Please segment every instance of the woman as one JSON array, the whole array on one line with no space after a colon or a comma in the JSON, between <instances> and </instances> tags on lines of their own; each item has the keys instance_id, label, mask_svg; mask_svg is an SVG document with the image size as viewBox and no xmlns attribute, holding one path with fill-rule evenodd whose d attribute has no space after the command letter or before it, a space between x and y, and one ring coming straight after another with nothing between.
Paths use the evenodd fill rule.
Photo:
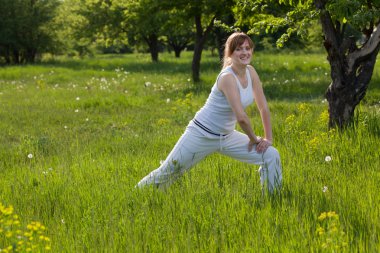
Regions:
<instances>
[{"instance_id":1,"label":"woman","mask_svg":"<svg viewBox=\"0 0 380 253\"><path fill-rule=\"evenodd\" d=\"M251 39L245 33L235 32L226 41L224 53L224 66L215 83L205 104L196 114L194 119L190 121L184 133L166 159L159 168L151 172L138 183L137 187L154 184L159 187L168 186L192 166L213 152L218 152L246 163L260 165L260 180L262 185L267 187L268 191L272 193L276 189L280 188L282 180L281 162L278 151L272 145L272 133L269 110L259 77L254 68L250 65L254 45ZM257 136L244 109L255 101L260 113L265 134L264 138ZM245 133L234 130L237 122Z\"/></svg>"}]
</instances>

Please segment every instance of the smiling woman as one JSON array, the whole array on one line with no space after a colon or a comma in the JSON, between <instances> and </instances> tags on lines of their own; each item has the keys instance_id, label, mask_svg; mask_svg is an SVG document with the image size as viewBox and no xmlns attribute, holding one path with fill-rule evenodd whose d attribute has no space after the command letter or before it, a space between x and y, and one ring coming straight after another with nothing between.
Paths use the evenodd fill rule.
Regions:
<instances>
[{"instance_id":1,"label":"smiling woman","mask_svg":"<svg viewBox=\"0 0 380 253\"><path fill-rule=\"evenodd\" d=\"M225 49L224 66L218 77L204 106L200 109L189 123L186 130L161 166L142 179L136 187L141 187L153 184L159 187L167 186L208 155L215 152L229 156L237 160L251 164L260 165L260 175L262 185L267 187L268 191L272 193L281 187L282 175L280 158L278 152L272 145L272 133L269 110L259 77L255 70L250 64L253 51L253 42L246 34L235 32L227 39ZM262 138L255 134L245 109L256 100L266 136ZM235 130L237 122L244 133Z\"/></svg>"}]
</instances>

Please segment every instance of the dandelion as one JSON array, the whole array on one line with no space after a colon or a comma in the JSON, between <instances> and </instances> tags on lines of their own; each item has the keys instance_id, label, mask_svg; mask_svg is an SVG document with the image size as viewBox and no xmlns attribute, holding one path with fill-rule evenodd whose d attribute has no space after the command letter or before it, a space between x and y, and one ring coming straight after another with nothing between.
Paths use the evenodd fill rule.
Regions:
<instances>
[{"instance_id":1,"label":"dandelion","mask_svg":"<svg viewBox=\"0 0 380 253\"><path fill-rule=\"evenodd\" d=\"M29 153L27 157L30 159L34 158L33 157L33 154L30 153L30 155Z\"/></svg>"},{"instance_id":2,"label":"dandelion","mask_svg":"<svg viewBox=\"0 0 380 253\"><path fill-rule=\"evenodd\" d=\"M332 157L330 156L326 156L325 159L326 162L330 162L332 159Z\"/></svg>"}]
</instances>

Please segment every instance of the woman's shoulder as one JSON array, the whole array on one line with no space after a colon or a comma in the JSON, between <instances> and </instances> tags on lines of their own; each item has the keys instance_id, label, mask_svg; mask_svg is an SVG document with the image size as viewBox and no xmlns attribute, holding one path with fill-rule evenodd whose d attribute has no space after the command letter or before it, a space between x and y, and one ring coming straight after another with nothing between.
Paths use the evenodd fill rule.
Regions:
<instances>
[{"instance_id":1,"label":"woman's shoulder","mask_svg":"<svg viewBox=\"0 0 380 253\"><path fill-rule=\"evenodd\" d=\"M251 76L252 77L258 77L258 75L255 68L251 65L247 65L247 69L248 69Z\"/></svg>"},{"instance_id":2,"label":"woman's shoulder","mask_svg":"<svg viewBox=\"0 0 380 253\"><path fill-rule=\"evenodd\" d=\"M247 69L251 72L256 72L255 68L251 65L247 65Z\"/></svg>"},{"instance_id":3,"label":"woman's shoulder","mask_svg":"<svg viewBox=\"0 0 380 253\"><path fill-rule=\"evenodd\" d=\"M224 90L224 87L230 83L233 82L235 82L235 78L232 71L230 71L227 69L223 69L219 75L218 77L216 87L217 85L218 90Z\"/></svg>"},{"instance_id":4,"label":"woman's shoulder","mask_svg":"<svg viewBox=\"0 0 380 253\"><path fill-rule=\"evenodd\" d=\"M218 80L219 82L223 81L222 82L234 80L234 76L232 72L230 71L225 71L223 70L220 74Z\"/></svg>"}]
</instances>

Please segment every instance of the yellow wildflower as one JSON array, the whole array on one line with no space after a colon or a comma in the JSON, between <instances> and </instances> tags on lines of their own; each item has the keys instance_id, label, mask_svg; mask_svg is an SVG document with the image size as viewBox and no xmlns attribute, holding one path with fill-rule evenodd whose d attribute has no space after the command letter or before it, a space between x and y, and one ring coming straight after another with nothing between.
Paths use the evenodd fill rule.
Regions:
<instances>
[{"instance_id":1,"label":"yellow wildflower","mask_svg":"<svg viewBox=\"0 0 380 253\"><path fill-rule=\"evenodd\" d=\"M301 114L305 114L308 113L310 109L310 105L309 105L305 103L302 103L298 105L298 110L299 110Z\"/></svg>"},{"instance_id":2,"label":"yellow wildflower","mask_svg":"<svg viewBox=\"0 0 380 253\"><path fill-rule=\"evenodd\" d=\"M318 235L321 235L325 232L323 228L322 227L318 227L317 230Z\"/></svg>"},{"instance_id":3,"label":"yellow wildflower","mask_svg":"<svg viewBox=\"0 0 380 253\"><path fill-rule=\"evenodd\" d=\"M322 124L326 124L328 122L329 118L329 114L327 110L326 110L322 112L319 117L318 122Z\"/></svg>"},{"instance_id":4,"label":"yellow wildflower","mask_svg":"<svg viewBox=\"0 0 380 253\"><path fill-rule=\"evenodd\" d=\"M293 123L295 120L295 116L296 115L292 114L290 115L285 119L285 123L289 125Z\"/></svg>"},{"instance_id":5,"label":"yellow wildflower","mask_svg":"<svg viewBox=\"0 0 380 253\"><path fill-rule=\"evenodd\" d=\"M330 219L331 217L334 218L338 218L338 216L335 211L329 211L327 214L327 215Z\"/></svg>"},{"instance_id":6,"label":"yellow wildflower","mask_svg":"<svg viewBox=\"0 0 380 253\"><path fill-rule=\"evenodd\" d=\"M327 217L327 213L325 212L323 212L323 214L322 212L318 218L318 220L322 221Z\"/></svg>"}]
</instances>

